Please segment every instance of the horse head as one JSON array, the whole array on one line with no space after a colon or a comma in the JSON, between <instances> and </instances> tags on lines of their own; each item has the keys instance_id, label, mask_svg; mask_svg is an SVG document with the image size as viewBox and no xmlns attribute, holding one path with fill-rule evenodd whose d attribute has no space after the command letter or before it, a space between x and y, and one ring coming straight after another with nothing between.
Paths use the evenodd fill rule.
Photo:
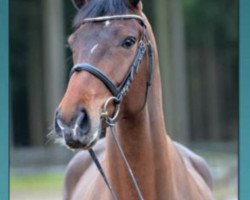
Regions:
<instances>
[{"instance_id":1,"label":"horse head","mask_svg":"<svg viewBox=\"0 0 250 200\"><path fill-rule=\"evenodd\" d=\"M72 51L74 65L67 88L66 92L57 109L55 115L54 129L57 137L62 139L67 146L74 149L87 149L94 145L98 140L102 131L105 130L105 124L102 117L104 105L107 103L106 110L109 116L113 116L119 105L120 109L119 119L133 116L143 108L145 101L147 90L147 85L151 68L147 68L149 57L145 52L149 51L146 29L142 12L142 6L140 1L136 0L132 0L128 1L124 0L103 1L91 0L74 0L74 4L78 11L74 21L75 31L69 36L68 41L70 47ZM110 97L115 101L107 102ZM97 9L96 4L99 4Z\"/></svg>"}]
</instances>

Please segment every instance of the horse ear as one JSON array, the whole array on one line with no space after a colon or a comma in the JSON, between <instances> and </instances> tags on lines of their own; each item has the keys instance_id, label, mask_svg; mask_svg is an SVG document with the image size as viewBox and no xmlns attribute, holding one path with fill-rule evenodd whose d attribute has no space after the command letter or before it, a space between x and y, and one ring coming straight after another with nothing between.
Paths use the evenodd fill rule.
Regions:
<instances>
[{"instance_id":1,"label":"horse ear","mask_svg":"<svg viewBox=\"0 0 250 200\"><path fill-rule=\"evenodd\" d=\"M129 0L129 2L132 6L137 7L137 6L140 1L141 0Z\"/></svg>"},{"instance_id":2,"label":"horse ear","mask_svg":"<svg viewBox=\"0 0 250 200\"><path fill-rule=\"evenodd\" d=\"M74 6L76 9L80 9L84 4L88 2L88 0L72 0L72 2Z\"/></svg>"}]
</instances>

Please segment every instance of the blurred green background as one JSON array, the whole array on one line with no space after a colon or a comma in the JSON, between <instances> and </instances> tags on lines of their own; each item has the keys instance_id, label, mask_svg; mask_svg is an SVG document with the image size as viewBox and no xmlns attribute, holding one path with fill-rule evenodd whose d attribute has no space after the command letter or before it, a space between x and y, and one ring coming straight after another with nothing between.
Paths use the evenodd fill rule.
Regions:
<instances>
[{"instance_id":1,"label":"blurred green background","mask_svg":"<svg viewBox=\"0 0 250 200\"><path fill-rule=\"evenodd\" d=\"M237 199L237 171L238 103L238 0L157 0L153 1L143 0L144 10L152 25L158 44L163 89L164 109L168 133L176 140L186 145L205 157L209 163L215 180L215 196L220 200L232 200ZM64 170L73 153L47 140L46 135L50 132L54 111L64 93L67 83L69 70L72 65L70 52L67 48L67 37L72 31L71 25L75 12L70 0L46 0L40 1L24 0L10 0L10 94L11 164L11 199L61 199Z\"/></svg>"}]
</instances>

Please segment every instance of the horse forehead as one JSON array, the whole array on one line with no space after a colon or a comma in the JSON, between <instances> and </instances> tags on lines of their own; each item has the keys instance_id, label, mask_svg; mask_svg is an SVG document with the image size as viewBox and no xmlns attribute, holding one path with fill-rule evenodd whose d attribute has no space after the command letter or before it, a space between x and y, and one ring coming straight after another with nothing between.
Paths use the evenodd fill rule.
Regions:
<instances>
[{"instance_id":1,"label":"horse forehead","mask_svg":"<svg viewBox=\"0 0 250 200\"><path fill-rule=\"evenodd\" d=\"M108 21L105 21L105 25L103 26L108 27L109 27L110 23L111 24L110 20L106 20Z\"/></svg>"},{"instance_id":2,"label":"horse forehead","mask_svg":"<svg viewBox=\"0 0 250 200\"><path fill-rule=\"evenodd\" d=\"M106 20L102 22L101 22L104 26L104 27L108 28L113 26L114 27L119 27L134 28L136 27L138 23L137 20L133 19L111 19L109 20L110 19Z\"/></svg>"},{"instance_id":3,"label":"horse forehead","mask_svg":"<svg viewBox=\"0 0 250 200\"><path fill-rule=\"evenodd\" d=\"M81 27L74 33L84 36L90 36L92 37L105 35L105 33L110 35L111 34L124 33L122 32L135 31L137 28L138 30L138 22L135 21L137 20L104 20L106 21L99 22L95 22L85 23L81 25Z\"/></svg>"},{"instance_id":4,"label":"horse forehead","mask_svg":"<svg viewBox=\"0 0 250 200\"><path fill-rule=\"evenodd\" d=\"M118 40L120 35L125 37L128 35L132 35L136 37L139 33L138 22L134 20L105 20L107 21L100 22L94 23L96 22L82 24L74 33L69 36L68 41L71 47L84 50L88 50L93 49L93 48L97 43L99 48L100 47L105 48L111 40L114 41Z\"/></svg>"}]
</instances>

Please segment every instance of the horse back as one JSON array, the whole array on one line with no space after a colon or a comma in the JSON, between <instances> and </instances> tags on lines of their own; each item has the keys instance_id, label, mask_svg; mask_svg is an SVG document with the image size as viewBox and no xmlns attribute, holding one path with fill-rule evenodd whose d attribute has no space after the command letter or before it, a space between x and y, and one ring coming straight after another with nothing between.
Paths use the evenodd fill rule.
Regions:
<instances>
[{"instance_id":1,"label":"horse back","mask_svg":"<svg viewBox=\"0 0 250 200\"><path fill-rule=\"evenodd\" d=\"M211 173L207 163L203 158L192 151L186 147L179 143L175 142L174 143L174 144L184 160L187 160L197 172L202 178L206 183L210 189L212 189L213 183L213 181Z\"/></svg>"}]
</instances>

